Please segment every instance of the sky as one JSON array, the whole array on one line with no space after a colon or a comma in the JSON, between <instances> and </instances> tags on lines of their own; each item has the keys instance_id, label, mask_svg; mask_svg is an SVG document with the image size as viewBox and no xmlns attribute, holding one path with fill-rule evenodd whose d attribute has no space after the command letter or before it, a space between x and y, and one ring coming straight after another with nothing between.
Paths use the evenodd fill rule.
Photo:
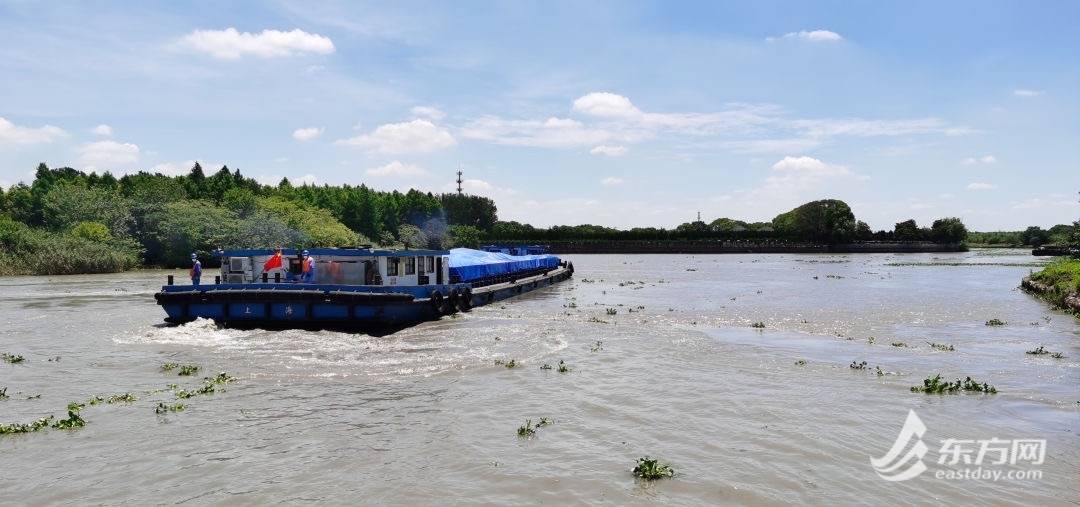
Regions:
<instances>
[{"instance_id":1,"label":"sky","mask_svg":"<svg viewBox=\"0 0 1080 507\"><path fill-rule=\"evenodd\" d=\"M494 198L501 218L543 226L587 223L619 227L673 227L701 215L760 222L812 199L833 198L848 201L857 217L882 230L910 217L927 226L935 218L958 215L973 230L1003 230L1070 222L1080 217L1080 81L1080 2L869 2L647 2L627 1L385 2L37 2L0 0L0 187L30 181L38 162L118 175L141 170L185 174L196 160L211 171L225 165L267 183L364 184L377 189L454 190L457 169L464 171L466 192Z\"/></svg>"}]
</instances>

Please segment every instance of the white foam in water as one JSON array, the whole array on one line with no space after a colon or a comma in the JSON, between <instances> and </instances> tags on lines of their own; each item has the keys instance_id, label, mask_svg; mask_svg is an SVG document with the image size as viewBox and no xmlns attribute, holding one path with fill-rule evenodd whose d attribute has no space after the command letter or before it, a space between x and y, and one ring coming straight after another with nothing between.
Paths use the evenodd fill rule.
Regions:
<instances>
[{"instance_id":1,"label":"white foam in water","mask_svg":"<svg viewBox=\"0 0 1080 507\"><path fill-rule=\"evenodd\" d=\"M113 339L118 343L145 343L168 344L210 347L218 347L227 346L234 343L237 339L251 333L239 330L222 328L213 321L208 319L199 318L191 322L177 326L170 326L154 327L138 335L122 336Z\"/></svg>"}]
</instances>

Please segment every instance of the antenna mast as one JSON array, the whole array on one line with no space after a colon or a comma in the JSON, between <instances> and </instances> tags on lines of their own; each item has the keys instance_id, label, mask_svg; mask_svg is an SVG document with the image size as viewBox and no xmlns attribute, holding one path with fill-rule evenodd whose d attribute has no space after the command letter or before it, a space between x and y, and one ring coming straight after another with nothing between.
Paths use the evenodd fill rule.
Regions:
<instances>
[{"instance_id":1,"label":"antenna mast","mask_svg":"<svg viewBox=\"0 0 1080 507\"><path fill-rule=\"evenodd\" d=\"M457 172L457 192L460 196L463 192L463 186L462 188L463 181L462 177L463 173L460 168L460 166L459 165L459 170Z\"/></svg>"}]
</instances>

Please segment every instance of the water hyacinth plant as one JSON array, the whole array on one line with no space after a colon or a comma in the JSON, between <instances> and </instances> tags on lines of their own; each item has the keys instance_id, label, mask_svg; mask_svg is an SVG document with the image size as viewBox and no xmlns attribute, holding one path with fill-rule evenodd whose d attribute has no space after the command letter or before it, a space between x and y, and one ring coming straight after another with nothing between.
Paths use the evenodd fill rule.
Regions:
<instances>
[{"instance_id":1,"label":"water hyacinth plant","mask_svg":"<svg viewBox=\"0 0 1080 507\"><path fill-rule=\"evenodd\" d=\"M57 429L73 429L85 426L86 422L80 415L80 410L86 406L76 402L72 402L67 406L68 414L68 419L56 420L50 427Z\"/></svg>"},{"instance_id":2,"label":"water hyacinth plant","mask_svg":"<svg viewBox=\"0 0 1080 507\"><path fill-rule=\"evenodd\" d=\"M646 456L638 459L636 465L632 470L633 475L638 478L649 481L672 477L675 475L674 469L669 465Z\"/></svg>"},{"instance_id":3,"label":"water hyacinth plant","mask_svg":"<svg viewBox=\"0 0 1080 507\"><path fill-rule=\"evenodd\" d=\"M922 386L914 386L909 389L913 392L919 392L929 394L954 394L962 391L971 392L980 392L988 394L996 394L997 391L995 387L986 383L980 383L969 377L962 381L958 377L955 382L943 381L941 374L934 375L936 376L926 378Z\"/></svg>"},{"instance_id":4,"label":"water hyacinth plant","mask_svg":"<svg viewBox=\"0 0 1080 507\"><path fill-rule=\"evenodd\" d=\"M1026 354L1031 355L1045 355L1050 353L1049 351L1045 349L1045 347L1040 345L1040 346L1035 349L1027 351L1026 350Z\"/></svg>"},{"instance_id":5,"label":"water hyacinth plant","mask_svg":"<svg viewBox=\"0 0 1080 507\"><path fill-rule=\"evenodd\" d=\"M557 370L560 373L566 373L570 371L570 368L565 364L563 360L560 360L558 365Z\"/></svg>"},{"instance_id":6,"label":"water hyacinth plant","mask_svg":"<svg viewBox=\"0 0 1080 507\"><path fill-rule=\"evenodd\" d=\"M28 424L0 424L0 435L11 434L29 433L42 430L48 427L54 416L50 416L44 417Z\"/></svg>"},{"instance_id":7,"label":"water hyacinth plant","mask_svg":"<svg viewBox=\"0 0 1080 507\"><path fill-rule=\"evenodd\" d=\"M187 407L182 403L176 403L168 405L160 401L155 408L155 413L160 414L164 414L170 412L178 412L182 411Z\"/></svg>"},{"instance_id":8,"label":"water hyacinth plant","mask_svg":"<svg viewBox=\"0 0 1080 507\"><path fill-rule=\"evenodd\" d=\"M930 347L936 350L943 351L955 351L954 345L948 344L930 342L926 342Z\"/></svg>"},{"instance_id":9,"label":"water hyacinth plant","mask_svg":"<svg viewBox=\"0 0 1080 507\"><path fill-rule=\"evenodd\" d=\"M10 364L18 364L23 363L25 360L24 356L7 353L0 353L0 359Z\"/></svg>"},{"instance_id":10,"label":"water hyacinth plant","mask_svg":"<svg viewBox=\"0 0 1080 507\"><path fill-rule=\"evenodd\" d=\"M807 363L807 361L802 359L795 361L795 365L798 366L805 366Z\"/></svg>"},{"instance_id":11,"label":"water hyacinth plant","mask_svg":"<svg viewBox=\"0 0 1080 507\"><path fill-rule=\"evenodd\" d=\"M987 326L1003 326L1007 324L1007 322L996 318L986 321L985 324Z\"/></svg>"},{"instance_id":12,"label":"water hyacinth plant","mask_svg":"<svg viewBox=\"0 0 1080 507\"><path fill-rule=\"evenodd\" d=\"M852 369L857 370L863 370L867 368L868 363L865 361L860 362L852 361L852 363L848 366Z\"/></svg>"},{"instance_id":13,"label":"water hyacinth plant","mask_svg":"<svg viewBox=\"0 0 1080 507\"><path fill-rule=\"evenodd\" d=\"M519 437L526 438L531 437L535 435L535 430L532 424L531 419L527 419L524 425L519 426L517 430L517 434Z\"/></svg>"},{"instance_id":14,"label":"water hyacinth plant","mask_svg":"<svg viewBox=\"0 0 1080 507\"><path fill-rule=\"evenodd\" d=\"M766 327L764 322L758 321L760 322L755 322L750 325L751 328L759 329L763 329Z\"/></svg>"}]
</instances>

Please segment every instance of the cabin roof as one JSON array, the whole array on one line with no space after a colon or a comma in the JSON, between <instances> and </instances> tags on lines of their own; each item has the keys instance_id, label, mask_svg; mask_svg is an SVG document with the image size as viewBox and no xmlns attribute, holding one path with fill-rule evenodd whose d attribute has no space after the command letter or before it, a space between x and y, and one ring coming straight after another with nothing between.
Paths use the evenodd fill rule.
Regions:
<instances>
[{"instance_id":1,"label":"cabin roof","mask_svg":"<svg viewBox=\"0 0 1080 507\"><path fill-rule=\"evenodd\" d=\"M309 253L314 256L322 256L393 257L438 256L449 255L449 251L443 250L412 249L406 250L392 250L357 248L308 248ZM220 250L215 254L220 257L245 257L267 255L273 255L276 249L269 248L251 249ZM283 248L282 252L284 256L289 257L299 255L303 249Z\"/></svg>"}]
</instances>

